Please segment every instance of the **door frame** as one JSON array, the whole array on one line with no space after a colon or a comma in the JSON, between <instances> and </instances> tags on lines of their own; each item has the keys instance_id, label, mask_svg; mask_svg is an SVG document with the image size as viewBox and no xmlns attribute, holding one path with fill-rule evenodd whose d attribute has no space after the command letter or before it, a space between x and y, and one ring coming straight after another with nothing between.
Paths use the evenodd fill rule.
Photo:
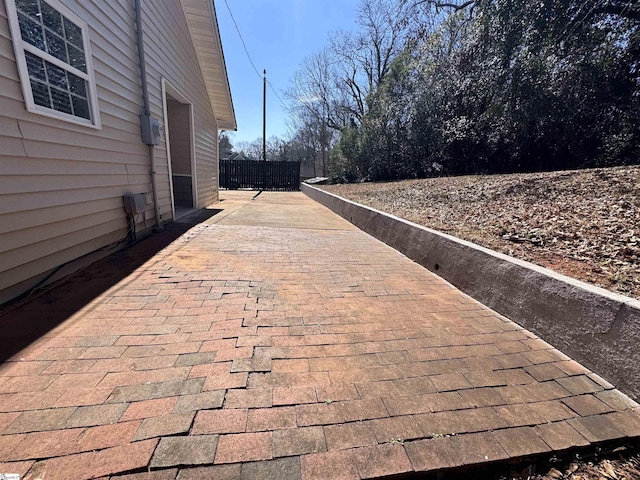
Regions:
<instances>
[{"instance_id":1,"label":"door frame","mask_svg":"<svg viewBox=\"0 0 640 480\"><path fill-rule=\"evenodd\" d=\"M191 175L193 204L194 208L198 208L197 181L197 177L195 147L194 115L193 104L189 98L183 94L164 77L161 79L162 95L162 100L167 160L172 212L173 219L175 222L175 201L173 187L171 155L169 132L170 127L169 125L167 101L167 96L170 96L181 104L188 106L189 112L190 151Z\"/></svg>"}]
</instances>

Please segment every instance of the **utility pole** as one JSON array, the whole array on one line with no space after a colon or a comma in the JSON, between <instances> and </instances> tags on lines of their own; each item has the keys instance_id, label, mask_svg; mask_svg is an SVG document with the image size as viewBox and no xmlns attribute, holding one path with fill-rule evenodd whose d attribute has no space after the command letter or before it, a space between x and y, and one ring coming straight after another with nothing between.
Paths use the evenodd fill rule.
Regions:
<instances>
[{"instance_id":1,"label":"utility pole","mask_svg":"<svg viewBox=\"0 0 640 480\"><path fill-rule=\"evenodd\" d=\"M326 123L325 118L326 114L325 112L326 108L326 104L323 100L322 109L322 123L321 144L322 152L323 172L323 176L326 177L328 176L327 167L327 161L326 156L327 152L326 143Z\"/></svg>"},{"instance_id":2,"label":"utility pole","mask_svg":"<svg viewBox=\"0 0 640 480\"><path fill-rule=\"evenodd\" d=\"M266 69L264 70L263 85L263 160L266 161L266 105L266 88L267 84L266 79Z\"/></svg>"}]
</instances>

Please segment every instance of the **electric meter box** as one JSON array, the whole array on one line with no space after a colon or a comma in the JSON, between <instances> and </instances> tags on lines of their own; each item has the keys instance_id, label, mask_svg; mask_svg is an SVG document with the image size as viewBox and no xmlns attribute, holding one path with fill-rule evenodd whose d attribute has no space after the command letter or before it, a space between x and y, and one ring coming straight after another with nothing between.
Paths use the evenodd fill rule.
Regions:
<instances>
[{"instance_id":1,"label":"electric meter box","mask_svg":"<svg viewBox=\"0 0 640 480\"><path fill-rule=\"evenodd\" d=\"M164 127L157 119L152 117L149 115L140 115L142 140L146 145L158 145L164 135Z\"/></svg>"}]
</instances>

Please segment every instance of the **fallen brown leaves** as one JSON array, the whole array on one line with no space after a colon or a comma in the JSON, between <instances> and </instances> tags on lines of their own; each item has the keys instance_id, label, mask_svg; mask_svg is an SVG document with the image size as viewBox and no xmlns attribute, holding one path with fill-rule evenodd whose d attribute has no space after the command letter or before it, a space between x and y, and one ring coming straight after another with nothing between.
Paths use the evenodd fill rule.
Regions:
<instances>
[{"instance_id":1,"label":"fallen brown leaves","mask_svg":"<svg viewBox=\"0 0 640 480\"><path fill-rule=\"evenodd\" d=\"M396 182L322 186L327 190L352 200L481 245L546 267L581 280L640 299L640 167L636 166L547 173L451 177Z\"/></svg>"},{"instance_id":2,"label":"fallen brown leaves","mask_svg":"<svg viewBox=\"0 0 640 480\"><path fill-rule=\"evenodd\" d=\"M586 461L577 460L564 467L556 468L551 468L545 475L531 475L528 480L557 480L561 479L572 480L631 480L640 478L640 454L636 454L626 457L625 452L621 452L621 455L616 458L598 460Z\"/></svg>"}]
</instances>

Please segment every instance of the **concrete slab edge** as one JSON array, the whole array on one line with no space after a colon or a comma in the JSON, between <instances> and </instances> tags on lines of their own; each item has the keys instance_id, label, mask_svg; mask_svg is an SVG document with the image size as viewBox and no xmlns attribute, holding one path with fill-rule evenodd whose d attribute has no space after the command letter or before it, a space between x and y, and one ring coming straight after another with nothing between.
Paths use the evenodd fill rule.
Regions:
<instances>
[{"instance_id":1,"label":"concrete slab edge","mask_svg":"<svg viewBox=\"0 0 640 480\"><path fill-rule=\"evenodd\" d=\"M301 191L314 200L327 207L362 230L392 247L489 307L526 328L606 379L635 400L640 401L640 301L593 286L542 267L500 253L351 201L303 183Z\"/></svg>"}]
</instances>

